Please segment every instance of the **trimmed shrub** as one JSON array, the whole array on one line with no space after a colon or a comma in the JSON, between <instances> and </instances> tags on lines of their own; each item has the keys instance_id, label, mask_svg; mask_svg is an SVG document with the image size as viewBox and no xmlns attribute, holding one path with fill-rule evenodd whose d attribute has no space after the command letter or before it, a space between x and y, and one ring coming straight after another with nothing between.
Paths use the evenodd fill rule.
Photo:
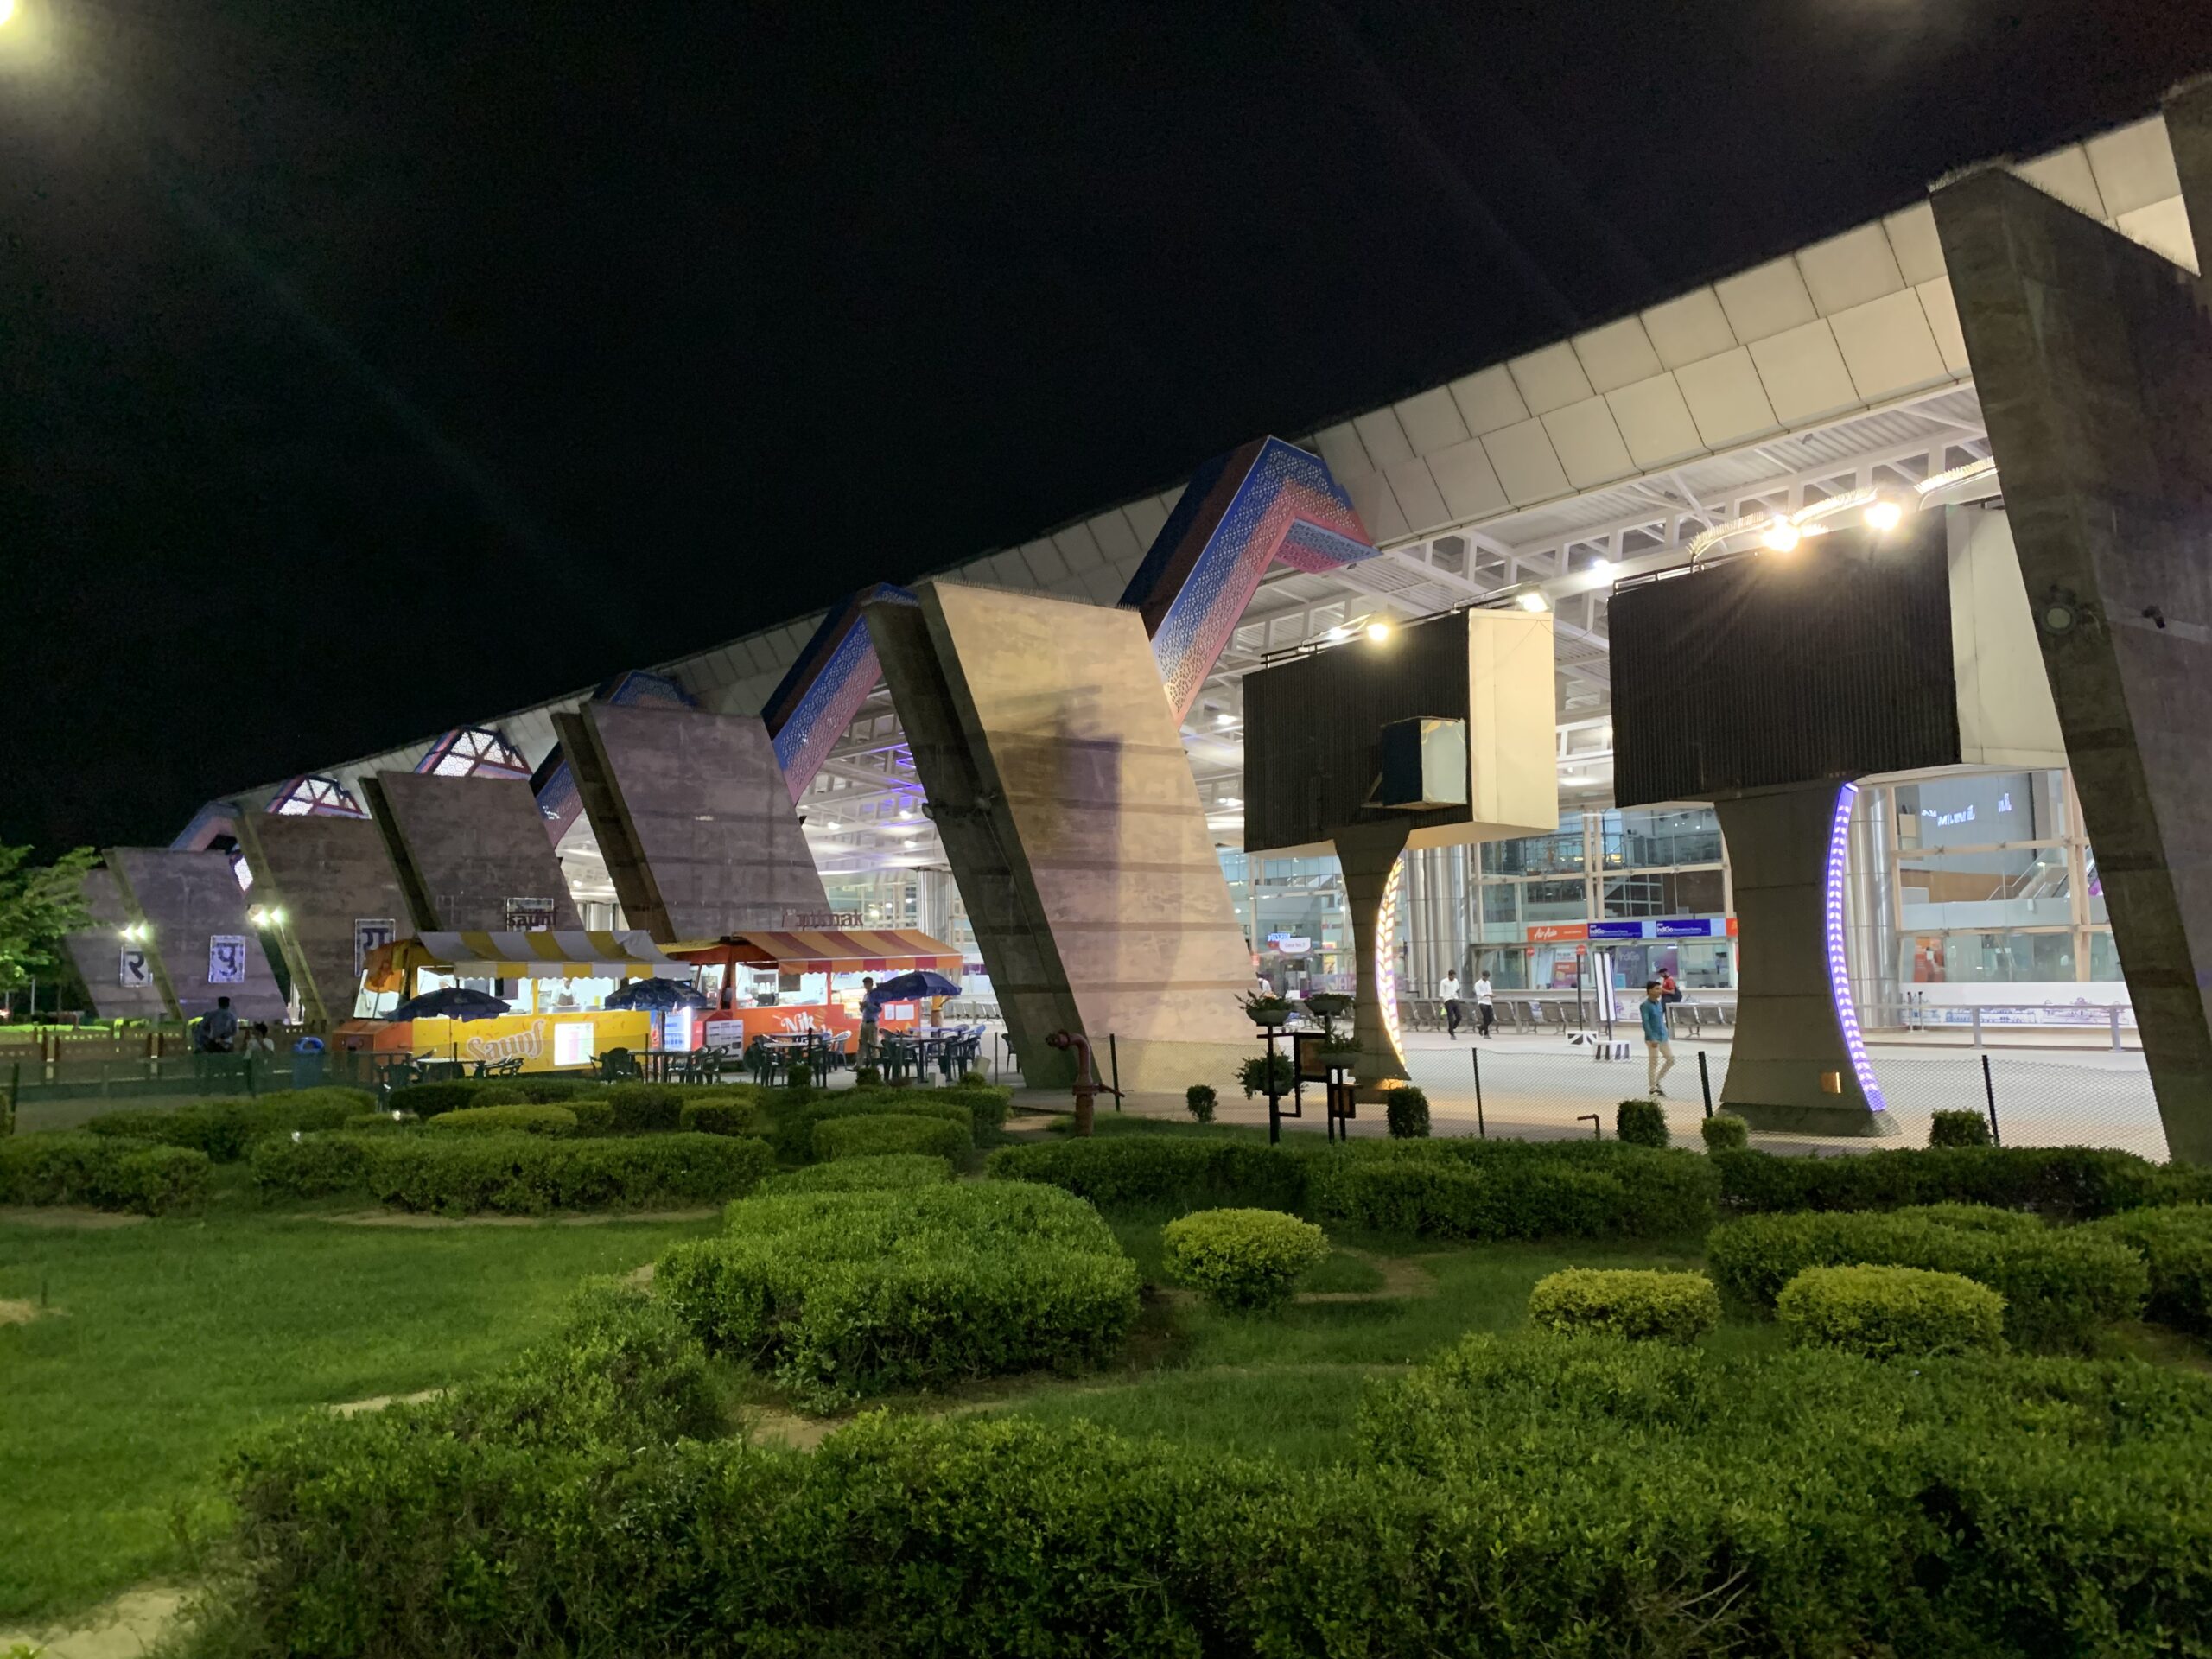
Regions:
<instances>
[{"instance_id":1,"label":"trimmed shrub","mask_svg":"<svg viewBox=\"0 0 2212 1659\"><path fill-rule=\"evenodd\" d=\"M1210 1123L1213 1121L1217 1104L1217 1094L1211 1085L1193 1084L1187 1089L1185 1096L1186 1109L1192 1119L1202 1124Z\"/></svg>"},{"instance_id":2,"label":"trimmed shrub","mask_svg":"<svg viewBox=\"0 0 2212 1659\"><path fill-rule=\"evenodd\" d=\"M2096 1148L1988 1147L1885 1150L1822 1157L1786 1157L1751 1150L1719 1154L1712 1160L1721 1174L1723 1203L1733 1210L1758 1211L1883 1210L1941 1202L1961 1202L2029 1210L2058 1219L2089 1219L2155 1202L2181 1201L2169 1173L2132 1154Z\"/></svg>"},{"instance_id":3,"label":"trimmed shrub","mask_svg":"<svg viewBox=\"0 0 2212 1659\"><path fill-rule=\"evenodd\" d=\"M732 1206L725 1236L678 1246L659 1262L654 1285L704 1341L772 1373L804 1406L824 1409L864 1395L1046 1366L1069 1370L1099 1363L1116 1349L1138 1311L1138 1273L1090 1205L1035 1185L946 1183L906 1190L779 1194Z\"/></svg>"},{"instance_id":4,"label":"trimmed shrub","mask_svg":"<svg viewBox=\"0 0 2212 1659\"><path fill-rule=\"evenodd\" d=\"M2140 1253L2147 1263L2149 1283L2146 1317L2179 1330L2212 1337L2212 1206L2189 1205L2133 1211L2094 1224L2093 1230L2121 1242Z\"/></svg>"},{"instance_id":5,"label":"trimmed shrub","mask_svg":"<svg viewBox=\"0 0 2212 1659\"><path fill-rule=\"evenodd\" d=\"M962 1088L995 1088L990 1075L979 1066L971 1066L962 1074L958 1081Z\"/></svg>"},{"instance_id":6,"label":"trimmed shrub","mask_svg":"<svg viewBox=\"0 0 2212 1659\"><path fill-rule=\"evenodd\" d=\"M524 1134L435 1135L358 1138L365 1149L365 1181L371 1196L392 1208L454 1214L486 1211L534 1215L557 1209L626 1209L720 1201L749 1193L772 1168L773 1158L765 1141L677 1132L647 1136L574 1139Z\"/></svg>"},{"instance_id":7,"label":"trimmed shrub","mask_svg":"<svg viewBox=\"0 0 2212 1659\"><path fill-rule=\"evenodd\" d=\"M1987 1121L1980 1112L1970 1109L1937 1109L1931 1114L1928 1145L1932 1147L1979 1147L1992 1145L1992 1138Z\"/></svg>"},{"instance_id":8,"label":"trimmed shrub","mask_svg":"<svg viewBox=\"0 0 2212 1659\"><path fill-rule=\"evenodd\" d=\"M931 1155L950 1159L965 1156L972 1148L969 1135L962 1125L933 1116L873 1114L824 1120L816 1124L812 1151L817 1160L904 1154Z\"/></svg>"},{"instance_id":9,"label":"trimmed shrub","mask_svg":"<svg viewBox=\"0 0 2212 1659\"><path fill-rule=\"evenodd\" d=\"M404 1116L385 1111L364 1113L346 1118L338 1128L348 1134L386 1134L409 1131L418 1126L418 1121ZM256 1142L256 1151L263 1143Z\"/></svg>"},{"instance_id":10,"label":"trimmed shrub","mask_svg":"<svg viewBox=\"0 0 2212 1659\"><path fill-rule=\"evenodd\" d=\"M1651 1148L1665 1148L1669 1145L1670 1135L1664 1112L1654 1099L1625 1099L1618 1103L1616 1114L1617 1137L1624 1143Z\"/></svg>"},{"instance_id":11,"label":"trimmed shrub","mask_svg":"<svg viewBox=\"0 0 2212 1659\"><path fill-rule=\"evenodd\" d=\"M487 1084L465 1080L443 1080L410 1084L392 1089L386 1098L387 1106L427 1120L446 1112L478 1105L477 1095L486 1087L511 1087L519 1093L523 1079L519 1078L492 1080Z\"/></svg>"},{"instance_id":12,"label":"trimmed shrub","mask_svg":"<svg viewBox=\"0 0 2212 1659\"><path fill-rule=\"evenodd\" d=\"M1279 1306L1289 1299L1294 1280L1325 1257L1330 1248L1321 1228L1278 1211L1233 1208L1199 1211L1166 1224L1162 1232L1164 1269L1172 1281L1201 1291L1218 1306L1235 1311L1266 1310Z\"/></svg>"},{"instance_id":13,"label":"trimmed shrub","mask_svg":"<svg viewBox=\"0 0 2212 1659\"><path fill-rule=\"evenodd\" d=\"M2004 1333L2017 1346L2037 1350L2078 1350L2087 1345L2100 1324L2135 1316L2148 1290L2144 1261L2123 1243L2083 1230L1959 1225L1955 1217L1906 1213L1821 1213L1758 1216L1715 1228L1707 1242L1708 1269L1731 1302L1760 1315L1771 1314L1783 1287L1807 1268L1863 1264L1908 1267L1957 1274L1999 1293L2005 1300Z\"/></svg>"},{"instance_id":14,"label":"trimmed shrub","mask_svg":"<svg viewBox=\"0 0 2212 1659\"><path fill-rule=\"evenodd\" d=\"M1220 1136L1133 1134L1091 1139L1070 1139L1001 1148L989 1154L985 1171L991 1179L1046 1183L1103 1206L1154 1205L1192 1210L1238 1205L1286 1211L1301 1207L1307 1186L1305 1160L1265 1144Z\"/></svg>"},{"instance_id":15,"label":"trimmed shrub","mask_svg":"<svg viewBox=\"0 0 2212 1659\"><path fill-rule=\"evenodd\" d=\"M1741 1150L1748 1147L1748 1123L1742 1117L1728 1113L1719 1113L1701 1120L1700 1131L1704 1144L1709 1153Z\"/></svg>"},{"instance_id":16,"label":"trimmed shrub","mask_svg":"<svg viewBox=\"0 0 2212 1659\"><path fill-rule=\"evenodd\" d=\"M202 1206L212 1185L212 1160L199 1149L77 1131L48 1131L0 1138L0 1203L34 1205L73 1205L158 1216Z\"/></svg>"},{"instance_id":17,"label":"trimmed shrub","mask_svg":"<svg viewBox=\"0 0 2212 1659\"><path fill-rule=\"evenodd\" d=\"M575 1135L579 1122L574 1112L565 1106L516 1103L465 1108L443 1113L424 1126L430 1134L505 1134L512 1132L543 1135L568 1136Z\"/></svg>"},{"instance_id":18,"label":"trimmed shrub","mask_svg":"<svg viewBox=\"0 0 2212 1659\"><path fill-rule=\"evenodd\" d=\"M1719 1325L1721 1309L1718 1293L1709 1278L1697 1272L1570 1268L1547 1275L1534 1287L1528 1305L1532 1323L1555 1332L1597 1332L1630 1339L1656 1339L1684 1344L1695 1342Z\"/></svg>"},{"instance_id":19,"label":"trimmed shrub","mask_svg":"<svg viewBox=\"0 0 2212 1659\"><path fill-rule=\"evenodd\" d=\"M881 1068L873 1064L864 1064L855 1068L855 1087L862 1089L881 1087L885 1082Z\"/></svg>"},{"instance_id":20,"label":"trimmed shrub","mask_svg":"<svg viewBox=\"0 0 2212 1659\"><path fill-rule=\"evenodd\" d=\"M809 1166L771 1178L761 1188L763 1195L798 1192L879 1191L929 1185L951 1181L952 1166L944 1157L902 1154L856 1156Z\"/></svg>"},{"instance_id":21,"label":"trimmed shrub","mask_svg":"<svg viewBox=\"0 0 2212 1659\"><path fill-rule=\"evenodd\" d=\"M375 1096L367 1091L333 1087L287 1092L253 1098L209 1100L172 1109L141 1109L105 1113L90 1119L84 1127L92 1133L193 1148L220 1164L241 1160L254 1141L269 1135L337 1128L349 1117L374 1107Z\"/></svg>"},{"instance_id":22,"label":"trimmed shrub","mask_svg":"<svg viewBox=\"0 0 2212 1659\"><path fill-rule=\"evenodd\" d=\"M620 1134L677 1130L680 1127L682 1106L692 1092L676 1084L621 1083L606 1086L601 1096L612 1111L612 1131Z\"/></svg>"},{"instance_id":23,"label":"trimmed shrub","mask_svg":"<svg viewBox=\"0 0 2212 1659\"><path fill-rule=\"evenodd\" d=\"M749 1096L719 1095L715 1096L685 1100L679 1109L679 1128L684 1131L728 1135L741 1135L753 1132L761 1114L756 1099Z\"/></svg>"},{"instance_id":24,"label":"trimmed shrub","mask_svg":"<svg viewBox=\"0 0 2212 1659\"><path fill-rule=\"evenodd\" d=\"M1429 1103L1424 1091L1415 1086L1405 1085L1388 1091L1385 1097L1386 1124L1389 1136L1395 1140L1427 1138L1431 1131Z\"/></svg>"},{"instance_id":25,"label":"trimmed shrub","mask_svg":"<svg viewBox=\"0 0 2212 1659\"><path fill-rule=\"evenodd\" d=\"M1382 1231L1479 1241L1553 1237L1672 1237L1705 1231L1713 1222L1717 1179L1708 1160L1691 1154L1592 1141L1528 1142L1457 1137L1421 1141L1363 1141L1305 1157L1310 1176L1304 1211L1319 1218L1344 1221Z\"/></svg>"},{"instance_id":26,"label":"trimmed shrub","mask_svg":"<svg viewBox=\"0 0 2212 1659\"><path fill-rule=\"evenodd\" d=\"M250 1180L263 1197L312 1199L353 1192L366 1197L368 1159L375 1143L395 1137L395 1131L414 1132L385 1116L375 1127L340 1133L303 1135L296 1141L289 1137L265 1137L256 1143L249 1157Z\"/></svg>"},{"instance_id":27,"label":"trimmed shrub","mask_svg":"<svg viewBox=\"0 0 2212 1659\"><path fill-rule=\"evenodd\" d=\"M896 1103L887 1109L909 1113L918 1110L915 1102L929 1102L938 1107L957 1106L965 1107L972 1134L1001 1128L1009 1113L1013 1090L1003 1086L963 1084L948 1088L907 1085L855 1090L832 1099L864 1100Z\"/></svg>"},{"instance_id":28,"label":"trimmed shrub","mask_svg":"<svg viewBox=\"0 0 2212 1659\"><path fill-rule=\"evenodd\" d=\"M811 1094L798 1102L776 1102L772 1108L772 1142L781 1158L792 1162L804 1162L814 1156L816 1127L831 1120L868 1116L928 1116L957 1126L961 1135L963 1153L972 1147L972 1112L965 1103L945 1098L945 1091L888 1090L866 1093L853 1091L825 1096Z\"/></svg>"},{"instance_id":29,"label":"trimmed shrub","mask_svg":"<svg viewBox=\"0 0 2212 1659\"><path fill-rule=\"evenodd\" d=\"M518 1092L524 1102L535 1104L569 1104L576 1100L603 1096L607 1087L596 1076L575 1073L542 1072L523 1072L501 1079L486 1080L474 1086L499 1088Z\"/></svg>"},{"instance_id":30,"label":"trimmed shrub","mask_svg":"<svg viewBox=\"0 0 2212 1659\"><path fill-rule=\"evenodd\" d=\"M1902 1355L1959 1354L2002 1350L2005 1299L1996 1291L1957 1274L1904 1267L1863 1265L1808 1268L1791 1279L1777 1297L1775 1315L1795 1342L1827 1344L1879 1359Z\"/></svg>"}]
</instances>

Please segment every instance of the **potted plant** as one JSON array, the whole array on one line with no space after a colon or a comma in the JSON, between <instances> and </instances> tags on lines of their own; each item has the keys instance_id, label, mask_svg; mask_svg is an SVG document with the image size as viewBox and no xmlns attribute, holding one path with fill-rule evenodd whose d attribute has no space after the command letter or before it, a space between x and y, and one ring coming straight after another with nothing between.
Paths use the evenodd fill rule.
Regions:
<instances>
[{"instance_id":1,"label":"potted plant","mask_svg":"<svg viewBox=\"0 0 2212 1659\"><path fill-rule=\"evenodd\" d=\"M1315 993L1306 997L1306 1007L1309 1012L1322 1021L1325 1028L1335 1020L1351 1013L1354 1001L1351 996L1339 993Z\"/></svg>"},{"instance_id":2,"label":"potted plant","mask_svg":"<svg viewBox=\"0 0 2212 1659\"><path fill-rule=\"evenodd\" d=\"M1243 1007L1254 1023L1261 1027L1281 1027L1287 1023L1292 1011L1288 1001L1282 996L1274 995L1262 995L1255 993L1246 995L1243 999Z\"/></svg>"},{"instance_id":3,"label":"potted plant","mask_svg":"<svg viewBox=\"0 0 2212 1659\"><path fill-rule=\"evenodd\" d=\"M1338 1034L1331 1031L1325 1032L1318 1046L1318 1050L1325 1062L1347 1063L1357 1058L1363 1052L1363 1045L1360 1039L1354 1033Z\"/></svg>"},{"instance_id":4,"label":"potted plant","mask_svg":"<svg viewBox=\"0 0 2212 1659\"><path fill-rule=\"evenodd\" d=\"M1289 1056L1279 1053L1272 1056L1255 1056L1245 1060L1239 1068L1238 1081L1247 1098L1260 1095L1283 1095L1290 1093L1295 1086L1294 1072Z\"/></svg>"}]
</instances>

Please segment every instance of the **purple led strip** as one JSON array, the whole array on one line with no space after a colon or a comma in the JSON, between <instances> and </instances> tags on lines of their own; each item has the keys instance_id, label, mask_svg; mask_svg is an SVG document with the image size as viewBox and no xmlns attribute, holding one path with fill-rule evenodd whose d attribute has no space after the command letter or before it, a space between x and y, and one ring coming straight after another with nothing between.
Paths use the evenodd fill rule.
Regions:
<instances>
[{"instance_id":1,"label":"purple led strip","mask_svg":"<svg viewBox=\"0 0 2212 1659\"><path fill-rule=\"evenodd\" d=\"M1845 931L1845 870L1849 828L1858 791L1856 783L1846 782L1839 790L1831 826L1826 885L1826 945L1833 1002L1853 1072L1870 1110L1881 1111L1886 1109L1860 1031L1847 972Z\"/></svg>"}]
</instances>

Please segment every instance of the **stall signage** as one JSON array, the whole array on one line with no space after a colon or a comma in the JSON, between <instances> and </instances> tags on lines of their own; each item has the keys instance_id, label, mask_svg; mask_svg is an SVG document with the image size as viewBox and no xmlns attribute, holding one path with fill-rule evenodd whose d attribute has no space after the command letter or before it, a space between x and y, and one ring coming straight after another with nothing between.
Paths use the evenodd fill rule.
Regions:
<instances>
[{"instance_id":1,"label":"stall signage","mask_svg":"<svg viewBox=\"0 0 2212 1659\"><path fill-rule=\"evenodd\" d=\"M1270 948L1281 954L1294 956L1308 954L1312 948L1311 936L1303 936L1278 931L1267 935L1267 942Z\"/></svg>"},{"instance_id":2,"label":"stall signage","mask_svg":"<svg viewBox=\"0 0 2212 1659\"><path fill-rule=\"evenodd\" d=\"M1640 920L1592 921L1588 925L1588 938L1593 941L1615 941L1640 939L1645 937L1643 923Z\"/></svg>"},{"instance_id":3,"label":"stall signage","mask_svg":"<svg viewBox=\"0 0 2212 1659\"><path fill-rule=\"evenodd\" d=\"M1654 922L1655 936L1661 938L1711 938L1713 930L1712 919L1706 918L1666 918Z\"/></svg>"},{"instance_id":4,"label":"stall signage","mask_svg":"<svg viewBox=\"0 0 2212 1659\"><path fill-rule=\"evenodd\" d=\"M244 984L246 975L246 949L248 942L245 936L212 936L210 939L207 979L209 984Z\"/></svg>"},{"instance_id":5,"label":"stall signage","mask_svg":"<svg viewBox=\"0 0 2212 1659\"><path fill-rule=\"evenodd\" d=\"M857 912L787 910L783 914L781 926L784 931L840 931L855 927L864 920L861 913Z\"/></svg>"},{"instance_id":6,"label":"stall signage","mask_svg":"<svg viewBox=\"0 0 2212 1659\"><path fill-rule=\"evenodd\" d=\"M1726 931L1727 937L1733 938L1738 935L1738 918L1731 915L1726 921Z\"/></svg>"},{"instance_id":7,"label":"stall signage","mask_svg":"<svg viewBox=\"0 0 2212 1659\"><path fill-rule=\"evenodd\" d=\"M126 944L120 947L118 984L124 988L143 989L152 986L152 977L145 950L140 946Z\"/></svg>"},{"instance_id":8,"label":"stall signage","mask_svg":"<svg viewBox=\"0 0 2212 1659\"><path fill-rule=\"evenodd\" d=\"M1584 923L1529 925L1527 929L1527 939L1531 943L1582 941L1590 937L1588 925Z\"/></svg>"},{"instance_id":9,"label":"stall signage","mask_svg":"<svg viewBox=\"0 0 2212 1659\"><path fill-rule=\"evenodd\" d=\"M526 897L509 897L505 901L505 931L518 932L551 930L554 924L556 906L550 898Z\"/></svg>"},{"instance_id":10,"label":"stall signage","mask_svg":"<svg viewBox=\"0 0 2212 1659\"><path fill-rule=\"evenodd\" d=\"M392 943L397 938L397 921L393 918L357 918L354 925L354 974L357 980L365 973L368 958L374 951Z\"/></svg>"},{"instance_id":11,"label":"stall signage","mask_svg":"<svg viewBox=\"0 0 2212 1659\"><path fill-rule=\"evenodd\" d=\"M724 1018L707 1020L703 1027L703 1045L709 1047L742 1050L746 1045L745 1021Z\"/></svg>"}]
</instances>

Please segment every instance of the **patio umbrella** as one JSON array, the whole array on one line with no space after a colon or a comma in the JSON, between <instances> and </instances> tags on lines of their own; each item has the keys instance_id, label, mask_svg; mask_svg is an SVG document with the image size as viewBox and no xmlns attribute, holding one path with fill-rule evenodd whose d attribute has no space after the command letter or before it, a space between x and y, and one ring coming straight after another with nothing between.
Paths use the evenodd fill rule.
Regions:
<instances>
[{"instance_id":1,"label":"patio umbrella","mask_svg":"<svg viewBox=\"0 0 2212 1659\"><path fill-rule=\"evenodd\" d=\"M712 1007L711 1001L688 983L663 976L632 981L608 995L604 1005L608 1010L640 1010L660 1014L683 1007L700 1009Z\"/></svg>"},{"instance_id":2,"label":"patio umbrella","mask_svg":"<svg viewBox=\"0 0 2212 1659\"><path fill-rule=\"evenodd\" d=\"M431 991L399 1004L385 1017L392 1021L424 1018L441 1017L465 1020L494 1017L509 1013L511 1005L499 998L474 988L454 986Z\"/></svg>"},{"instance_id":3,"label":"patio umbrella","mask_svg":"<svg viewBox=\"0 0 2212 1659\"><path fill-rule=\"evenodd\" d=\"M958 995L960 988L957 982L933 971L918 970L899 975L877 983L867 1000L878 1004L929 997L952 996Z\"/></svg>"}]
</instances>

